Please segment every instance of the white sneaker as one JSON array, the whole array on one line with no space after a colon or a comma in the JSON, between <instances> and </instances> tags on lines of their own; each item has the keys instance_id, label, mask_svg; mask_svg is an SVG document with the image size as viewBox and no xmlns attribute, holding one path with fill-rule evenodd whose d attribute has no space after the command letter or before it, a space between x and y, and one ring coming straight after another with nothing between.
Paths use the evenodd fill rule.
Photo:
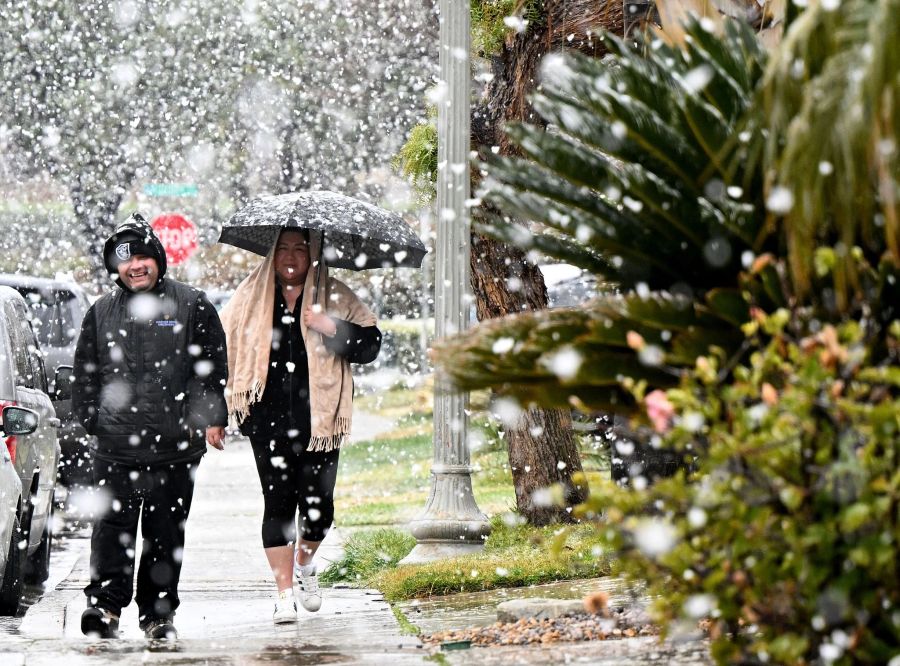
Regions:
<instances>
[{"instance_id":1,"label":"white sneaker","mask_svg":"<svg viewBox=\"0 0 900 666\"><path fill-rule=\"evenodd\" d=\"M280 624L293 623L297 621L297 607L292 590L281 590L276 600L273 618L275 624Z\"/></svg>"},{"instance_id":2,"label":"white sneaker","mask_svg":"<svg viewBox=\"0 0 900 666\"><path fill-rule=\"evenodd\" d=\"M300 602L304 609L309 612L315 612L320 609L322 602L322 595L319 585L317 574L316 565L312 564L303 566L298 565L295 560L294 569L294 575L298 582L300 593Z\"/></svg>"}]
</instances>

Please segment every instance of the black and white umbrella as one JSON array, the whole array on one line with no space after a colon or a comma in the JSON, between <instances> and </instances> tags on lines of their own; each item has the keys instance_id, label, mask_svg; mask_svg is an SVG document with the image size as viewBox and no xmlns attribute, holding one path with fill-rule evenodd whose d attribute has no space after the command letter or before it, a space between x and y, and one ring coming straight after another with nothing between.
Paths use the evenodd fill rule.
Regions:
<instances>
[{"instance_id":1,"label":"black and white umbrella","mask_svg":"<svg viewBox=\"0 0 900 666\"><path fill-rule=\"evenodd\" d=\"M221 230L219 241L265 256L274 243L279 231L284 228L301 228L321 232L324 263L329 266L354 270L389 267L419 267L427 251L423 243L407 223L397 214L351 197L328 191L306 191L266 196L252 201L232 215Z\"/></svg>"}]
</instances>

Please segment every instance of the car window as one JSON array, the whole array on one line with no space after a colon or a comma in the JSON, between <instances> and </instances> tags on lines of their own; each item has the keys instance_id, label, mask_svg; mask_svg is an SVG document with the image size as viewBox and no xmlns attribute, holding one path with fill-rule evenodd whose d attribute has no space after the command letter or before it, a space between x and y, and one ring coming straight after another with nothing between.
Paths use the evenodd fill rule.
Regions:
<instances>
[{"instance_id":1,"label":"car window","mask_svg":"<svg viewBox=\"0 0 900 666\"><path fill-rule=\"evenodd\" d=\"M48 388L42 353L31 322L36 318L22 302L14 301L13 307L17 317L28 360L27 371L25 378L25 385L30 388L37 388L47 393Z\"/></svg>"},{"instance_id":2,"label":"car window","mask_svg":"<svg viewBox=\"0 0 900 666\"><path fill-rule=\"evenodd\" d=\"M65 311L61 318L61 323L62 333L65 339L65 345L68 345L77 339L79 334L82 321L88 305L75 294L68 291L59 291L59 299L64 305Z\"/></svg>"},{"instance_id":3,"label":"car window","mask_svg":"<svg viewBox=\"0 0 900 666\"><path fill-rule=\"evenodd\" d=\"M578 278L561 281L547 287L549 307L567 307L578 306L597 295L597 282L594 276L586 274Z\"/></svg>"},{"instance_id":4,"label":"car window","mask_svg":"<svg viewBox=\"0 0 900 666\"><path fill-rule=\"evenodd\" d=\"M13 353L11 348L12 342L10 339L8 323L4 314L0 308L0 343L0 399L12 399L15 393L15 387L14 374L12 368L13 362Z\"/></svg>"},{"instance_id":5,"label":"car window","mask_svg":"<svg viewBox=\"0 0 900 666\"><path fill-rule=\"evenodd\" d=\"M77 301L77 296L70 291L57 289L50 291L24 287L17 288L25 299L34 315L33 324L40 343L45 346L62 347L68 346L77 334L77 328L81 322L77 321L81 309Z\"/></svg>"},{"instance_id":6,"label":"car window","mask_svg":"<svg viewBox=\"0 0 900 666\"><path fill-rule=\"evenodd\" d=\"M23 334L23 328L21 322L25 317L26 313L17 309L15 301L6 301L4 305L4 315L13 347L12 352L16 376L16 384L30 388L34 388L34 374L31 367L31 358L28 352L26 339Z\"/></svg>"},{"instance_id":7,"label":"car window","mask_svg":"<svg viewBox=\"0 0 900 666\"><path fill-rule=\"evenodd\" d=\"M19 320L22 327L22 334L26 343L27 353L29 360L29 367L31 375L29 387L38 389L46 393L49 392L48 382L43 358L43 354L32 326L33 316L28 316L25 307L18 304L17 309L21 307L22 318Z\"/></svg>"}]
</instances>

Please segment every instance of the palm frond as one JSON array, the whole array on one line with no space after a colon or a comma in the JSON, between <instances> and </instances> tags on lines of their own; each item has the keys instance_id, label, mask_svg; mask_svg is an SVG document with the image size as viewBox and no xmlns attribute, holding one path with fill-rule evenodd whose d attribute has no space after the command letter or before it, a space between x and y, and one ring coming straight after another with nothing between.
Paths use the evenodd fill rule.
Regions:
<instances>
[{"instance_id":1,"label":"palm frond","mask_svg":"<svg viewBox=\"0 0 900 666\"><path fill-rule=\"evenodd\" d=\"M900 55L896 46L900 37L900 2L896 0L849 0L832 9L814 1L793 23L765 74L761 96L772 126L767 145L767 158L775 178L772 184L790 194L792 206L775 212L780 222L774 231L787 236L792 279L801 298L814 289L813 247L823 245L859 248L869 266L876 266L883 252L900 269L900 224L898 220L897 184L900 180L900 158L896 147L900 134ZM832 284L838 311L850 313L863 292L858 259L845 250Z\"/></svg>"}]
</instances>

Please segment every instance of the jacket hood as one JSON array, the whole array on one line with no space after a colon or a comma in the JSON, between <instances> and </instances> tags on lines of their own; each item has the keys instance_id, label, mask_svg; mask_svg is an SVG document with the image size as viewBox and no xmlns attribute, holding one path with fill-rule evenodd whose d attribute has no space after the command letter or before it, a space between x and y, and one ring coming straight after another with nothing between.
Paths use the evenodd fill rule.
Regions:
<instances>
[{"instance_id":1,"label":"jacket hood","mask_svg":"<svg viewBox=\"0 0 900 666\"><path fill-rule=\"evenodd\" d=\"M112 275L117 275L119 263L133 254L145 254L155 259L157 263L159 272L159 281L163 278L167 269L167 263L165 249L150 225L140 213L134 213L128 219L117 226L113 234L106 240L103 250L103 258L106 269ZM118 276L115 281L121 288L127 288Z\"/></svg>"}]
</instances>

